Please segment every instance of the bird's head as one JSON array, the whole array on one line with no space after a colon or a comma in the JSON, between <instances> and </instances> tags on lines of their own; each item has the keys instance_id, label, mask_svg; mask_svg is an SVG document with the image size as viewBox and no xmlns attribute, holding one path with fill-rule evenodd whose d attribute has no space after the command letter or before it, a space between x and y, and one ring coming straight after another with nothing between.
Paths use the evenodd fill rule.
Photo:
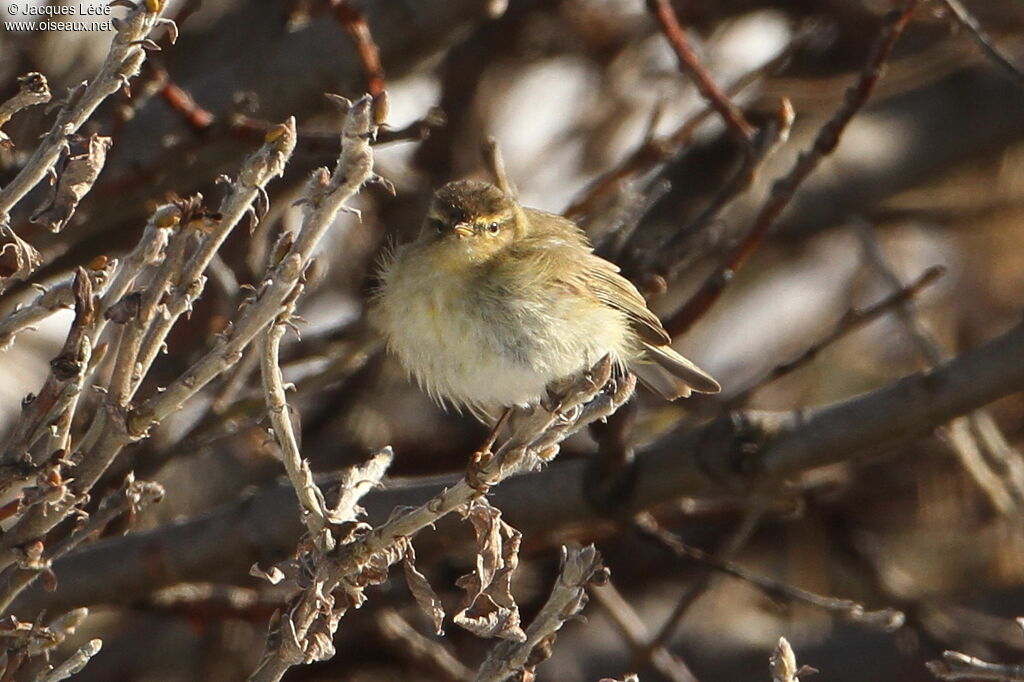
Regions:
<instances>
[{"instance_id":1,"label":"bird's head","mask_svg":"<svg viewBox=\"0 0 1024 682\"><path fill-rule=\"evenodd\" d=\"M516 235L517 210L514 200L493 184L471 180L461 180L446 184L436 191L421 232L421 239L437 242L438 246L473 261L485 260L501 251L510 244Z\"/></svg>"}]
</instances>

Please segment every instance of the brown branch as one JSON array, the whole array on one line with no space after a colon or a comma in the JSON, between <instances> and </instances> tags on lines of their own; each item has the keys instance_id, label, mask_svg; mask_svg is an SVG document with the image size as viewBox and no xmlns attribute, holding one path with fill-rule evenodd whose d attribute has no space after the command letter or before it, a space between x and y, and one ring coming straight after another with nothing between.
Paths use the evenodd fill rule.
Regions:
<instances>
[{"instance_id":1,"label":"brown branch","mask_svg":"<svg viewBox=\"0 0 1024 682\"><path fill-rule=\"evenodd\" d=\"M671 335L676 336L684 333L714 305L738 270L764 241L781 213L789 204L798 188L819 165L823 159L834 151L849 122L865 105L881 77L883 67L921 0L906 0L900 10L889 15L885 26L856 82L846 91L843 104L818 131L810 148L799 155L792 168L774 183L770 194L755 218L751 227L715 270L679 310L667 320L665 326Z\"/></svg>"},{"instance_id":2,"label":"brown branch","mask_svg":"<svg viewBox=\"0 0 1024 682\"><path fill-rule=\"evenodd\" d=\"M651 514L643 513L635 518L633 526L642 536L651 540L677 557L693 561L713 570L739 579L755 587L771 598L798 602L822 609L852 622L889 632L901 628L905 621L905 615L900 611L889 608L868 612L862 604L849 600L823 596L765 576L754 574L736 563L719 559L704 551L686 544L676 535L661 527Z\"/></svg>"},{"instance_id":3,"label":"brown branch","mask_svg":"<svg viewBox=\"0 0 1024 682\"><path fill-rule=\"evenodd\" d=\"M784 98L779 103L774 117L761 127L746 149L742 163L733 176L720 189L701 213L689 224L676 232L659 248L652 250L650 270L673 277L681 259L682 251L693 237L713 223L724 208L754 184L765 161L778 147L788 139L795 115L790 102Z\"/></svg>"},{"instance_id":4,"label":"brown branch","mask_svg":"<svg viewBox=\"0 0 1024 682\"><path fill-rule=\"evenodd\" d=\"M952 418L1010 394L1024 391L1024 325L1019 325L989 343L926 372L915 373L875 390L831 405L788 412L747 412L723 417L694 430L690 427L670 432L637 454L634 486L621 502L624 512L635 512L688 496L720 495L760 488L777 489L779 479L838 462L855 461L929 433ZM197 519L122 538L101 541L55 563L54 570L75 588L44 595L30 589L15 602L14 611L34 612L45 606L55 613L84 604L123 602L166 585L168 580L202 581L212 569L245 571L253 557L272 551L284 555L294 550L295 537L303 531L295 510L294 490L289 486L262 493ZM587 500L588 462L576 460L554 463L542 471L514 476L493 489L488 497L509 523L528 535L567 525L591 524L606 517ZM357 544L371 554L432 523L477 494L462 481L448 478L371 493L364 501L372 521L385 520L394 508L415 506ZM153 570L153 551L159 546L160 570ZM453 486L438 496L438 485Z\"/></svg>"},{"instance_id":5,"label":"brown branch","mask_svg":"<svg viewBox=\"0 0 1024 682\"><path fill-rule=\"evenodd\" d=\"M945 651L941 660L926 662L926 668L939 679L948 680L988 681L995 682L1024 682L1024 665L1003 664L991 663L978 658L954 651Z\"/></svg>"},{"instance_id":6,"label":"brown branch","mask_svg":"<svg viewBox=\"0 0 1024 682\"><path fill-rule=\"evenodd\" d=\"M653 640L645 623L610 580L603 584L591 586L588 591L605 610L614 624L622 634L633 652L634 660L640 658L639 654L643 651L644 663L649 663L667 679L673 682L698 682L696 677L682 659L661 644L647 645Z\"/></svg>"},{"instance_id":7,"label":"brown branch","mask_svg":"<svg viewBox=\"0 0 1024 682\"><path fill-rule=\"evenodd\" d=\"M743 405L753 392L772 382L790 374L815 359L824 349L915 298L924 290L940 279L945 273L945 268L939 264L928 268L914 281L898 289L877 302L864 308L851 307L841 317L831 330L804 350L799 356L776 366L761 378L753 382L750 386L727 398L726 403L730 406Z\"/></svg>"},{"instance_id":8,"label":"brown branch","mask_svg":"<svg viewBox=\"0 0 1024 682\"><path fill-rule=\"evenodd\" d=\"M18 78L19 92L11 98L0 104L0 128L10 120L16 113L33 106L50 102L51 96L45 76L37 72L30 72ZM10 138L0 130L0 149L14 147Z\"/></svg>"},{"instance_id":9,"label":"brown branch","mask_svg":"<svg viewBox=\"0 0 1024 682\"><path fill-rule=\"evenodd\" d=\"M988 58L1000 68L1002 72L1016 82L1018 86L1024 86L1024 72L996 47L991 37L987 34L978 21L959 0L940 0L948 9L958 24L965 29L971 38Z\"/></svg>"},{"instance_id":10,"label":"brown branch","mask_svg":"<svg viewBox=\"0 0 1024 682\"><path fill-rule=\"evenodd\" d=\"M701 95L720 116L731 134L744 146L750 143L754 136L755 130L745 119L742 113L719 88L701 63L689 42L683 29L669 0L647 0L648 9L655 17L662 31L676 55L681 70L692 79Z\"/></svg>"},{"instance_id":11,"label":"brown branch","mask_svg":"<svg viewBox=\"0 0 1024 682\"><path fill-rule=\"evenodd\" d=\"M51 172L59 158L69 135L76 133L103 101L126 85L129 79L135 76L145 58L145 42L152 29L159 23L170 21L159 18L164 2L150 1L131 5L128 14L117 23L118 29L112 40L110 50L98 73L86 86L75 91L58 116L55 122L16 177L0 191L0 224L5 223L12 208L30 191Z\"/></svg>"},{"instance_id":12,"label":"brown branch","mask_svg":"<svg viewBox=\"0 0 1024 682\"><path fill-rule=\"evenodd\" d=\"M649 130L643 141L616 166L593 180L577 194L568 207L563 211L563 215L574 220L594 211L601 201L618 188L629 178L640 175L671 159L682 147L690 142L697 130L715 111L710 106L706 106L684 121L672 132L660 138L653 137L653 131ZM726 94L730 97L735 97L770 74L774 74L790 61L793 51L806 41L807 33L803 33L792 41L783 51L767 62L743 74L727 87Z\"/></svg>"},{"instance_id":13,"label":"brown branch","mask_svg":"<svg viewBox=\"0 0 1024 682\"><path fill-rule=\"evenodd\" d=\"M385 92L386 86L384 70L381 63L379 48L374 40L365 16L364 12L356 7L348 0L331 0L334 17L352 38L364 70L366 78L366 91L375 97Z\"/></svg>"},{"instance_id":14,"label":"brown branch","mask_svg":"<svg viewBox=\"0 0 1024 682\"><path fill-rule=\"evenodd\" d=\"M394 609L385 609L378 615L378 629L384 639L394 644L396 653L412 660L417 667L423 664L438 671L445 679L457 682L472 682L474 673L451 654L441 641L424 636L415 629L400 615Z\"/></svg>"},{"instance_id":15,"label":"brown branch","mask_svg":"<svg viewBox=\"0 0 1024 682\"><path fill-rule=\"evenodd\" d=\"M502 682L513 676L532 674L536 666L548 657L557 632L567 621L581 611L586 602L586 586L593 580L599 583L605 570L601 563L601 556L593 546L562 548L562 558L558 577L550 595L538 614L527 628L525 641L502 641L493 647L480 667L475 678L475 682Z\"/></svg>"},{"instance_id":16,"label":"brown branch","mask_svg":"<svg viewBox=\"0 0 1024 682\"><path fill-rule=\"evenodd\" d=\"M676 603L672 611L656 634L641 648L635 657L639 664L651 659L655 656L658 649L668 645L676 629L691 607L710 585L714 574L709 570L704 569L703 573L694 577ZM723 561L730 561L750 539L764 516L763 510L758 506L747 512L739 525L723 542L720 550L716 552L716 557Z\"/></svg>"},{"instance_id":17,"label":"brown branch","mask_svg":"<svg viewBox=\"0 0 1024 682\"><path fill-rule=\"evenodd\" d=\"M1000 513L1014 518L1024 506L1024 457L1008 443L992 417L984 410L978 410L955 419L941 429L962 465ZM905 328L913 344L929 366L934 366L948 359L949 354L939 343L918 314L911 298L900 303L896 309L897 317ZM902 283L889 266L879 245L868 225L860 223L858 231L867 259L892 289L899 289Z\"/></svg>"}]
</instances>

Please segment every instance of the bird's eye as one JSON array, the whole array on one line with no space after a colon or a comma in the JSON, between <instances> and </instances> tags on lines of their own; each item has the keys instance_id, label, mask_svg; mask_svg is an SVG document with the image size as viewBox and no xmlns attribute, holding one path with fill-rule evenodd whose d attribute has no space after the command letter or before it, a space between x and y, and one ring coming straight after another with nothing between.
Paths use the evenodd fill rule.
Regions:
<instances>
[{"instance_id":1,"label":"bird's eye","mask_svg":"<svg viewBox=\"0 0 1024 682\"><path fill-rule=\"evenodd\" d=\"M445 224L442 220L435 218L429 218L427 221L427 225L439 234L443 233L445 229Z\"/></svg>"},{"instance_id":2,"label":"bird's eye","mask_svg":"<svg viewBox=\"0 0 1024 682\"><path fill-rule=\"evenodd\" d=\"M497 222L493 222L488 224L486 230L491 234L498 234L500 227Z\"/></svg>"}]
</instances>

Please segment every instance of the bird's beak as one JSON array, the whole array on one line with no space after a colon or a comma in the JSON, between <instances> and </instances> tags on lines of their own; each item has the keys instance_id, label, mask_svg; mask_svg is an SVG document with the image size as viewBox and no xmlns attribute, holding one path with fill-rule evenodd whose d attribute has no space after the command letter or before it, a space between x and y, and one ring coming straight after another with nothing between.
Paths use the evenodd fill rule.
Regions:
<instances>
[{"instance_id":1,"label":"bird's beak","mask_svg":"<svg viewBox=\"0 0 1024 682\"><path fill-rule=\"evenodd\" d=\"M461 223L456 225L453 229L454 235L460 239L471 236L473 232L472 228L464 223Z\"/></svg>"}]
</instances>

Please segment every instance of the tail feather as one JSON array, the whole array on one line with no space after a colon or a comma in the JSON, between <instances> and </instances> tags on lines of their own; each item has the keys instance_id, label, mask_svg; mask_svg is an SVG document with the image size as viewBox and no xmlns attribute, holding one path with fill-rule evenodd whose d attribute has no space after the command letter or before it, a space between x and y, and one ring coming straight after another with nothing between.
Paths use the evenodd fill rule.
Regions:
<instances>
[{"instance_id":1,"label":"tail feather","mask_svg":"<svg viewBox=\"0 0 1024 682\"><path fill-rule=\"evenodd\" d=\"M692 391L703 393L718 393L722 389L717 381L691 361L682 356L666 345L654 345L645 343L645 353L643 359L630 368L642 383L668 400L689 396Z\"/></svg>"}]
</instances>

